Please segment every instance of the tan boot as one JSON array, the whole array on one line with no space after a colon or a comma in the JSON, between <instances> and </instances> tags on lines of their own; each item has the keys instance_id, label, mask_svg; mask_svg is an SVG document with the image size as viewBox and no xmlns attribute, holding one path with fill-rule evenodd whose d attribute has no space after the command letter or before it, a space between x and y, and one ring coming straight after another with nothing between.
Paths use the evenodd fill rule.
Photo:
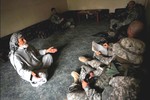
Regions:
<instances>
[{"instance_id":1,"label":"tan boot","mask_svg":"<svg viewBox=\"0 0 150 100\"><path fill-rule=\"evenodd\" d=\"M79 74L77 72L73 71L71 73L72 78L73 76L74 82L75 83L77 83L79 79Z\"/></svg>"},{"instance_id":2,"label":"tan boot","mask_svg":"<svg viewBox=\"0 0 150 100\"><path fill-rule=\"evenodd\" d=\"M69 89L68 87L69 92L78 91L76 90L81 90L82 88L81 84L79 82L79 74L77 72L73 71L71 73L72 78L73 76L74 81L69 87Z\"/></svg>"},{"instance_id":3,"label":"tan boot","mask_svg":"<svg viewBox=\"0 0 150 100\"><path fill-rule=\"evenodd\" d=\"M79 59L79 61L85 63L90 60L90 59L83 56L80 56Z\"/></svg>"}]
</instances>

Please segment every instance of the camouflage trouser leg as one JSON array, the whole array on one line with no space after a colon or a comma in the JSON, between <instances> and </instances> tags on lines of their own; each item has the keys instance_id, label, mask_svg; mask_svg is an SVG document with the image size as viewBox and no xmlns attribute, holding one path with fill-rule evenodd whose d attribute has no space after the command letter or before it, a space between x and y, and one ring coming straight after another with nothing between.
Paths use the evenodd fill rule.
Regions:
<instances>
[{"instance_id":1,"label":"camouflage trouser leg","mask_svg":"<svg viewBox=\"0 0 150 100\"><path fill-rule=\"evenodd\" d=\"M117 30L123 26L123 23L122 22L118 22L117 25L116 30Z\"/></svg>"},{"instance_id":2,"label":"camouflage trouser leg","mask_svg":"<svg viewBox=\"0 0 150 100\"><path fill-rule=\"evenodd\" d=\"M111 78L111 77L106 75L105 72L101 74L102 75L98 77L95 85L101 88L106 88L104 87L108 86L109 82Z\"/></svg>"},{"instance_id":3,"label":"camouflage trouser leg","mask_svg":"<svg viewBox=\"0 0 150 100\"><path fill-rule=\"evenodd\" d=\"M115 56L109 57L104 57L101 55L97 55L94 53L93 57L97 59L101 64L109 65L109 63L113 60Z\"/></svg>"},{"instance_id":4,"label":"camouflage trouser leg","mask_svg":"<svg viewBox=\"0 0 150 100\"><path fill-rule=\"evenodd\" d=\"M94 70L91 66L86 65L82 65L81 68L79 79L80 82L85 79L86 75L90 72Z\"/></svg>"},{"instance_id":5,"label":"camouflage trouser leg","mask_svg":"<svg viewBox=\"0 0 150 100\"><path fill-rule=\"evenodd\" d=\"M119 20L113 19L111 19L110 22L110 29L113 29L113 25L117 24L118 22L119 24Z\"/></svg>"},{"instance_id":6,"label":"camouflage trouser leg","mask_svg":"<svg viewBox=\"0 0 150 100\"><path fill-rule=\"evenodd\" d=\"M82 80L84 80L87 74L91 71L93 71L93 68L87 65L82 65L81 67L81 71L80 72L78 81L73 83L69 86L69 92L73 92L79 90L83 89L82 88L81 84Z\"/></svg>"},{"instance_id":7,"label":"camouflage trouser leg","mask_svg":"<svg viewBox=\"0 0 150 100\"><path fill-rule=\"evenodd\" d=\"M100 68L101 62L95 59L94 60L88 61L87 64L91 66L91 67L96 69L93 71L95 76L100 76L103 70L103 68L101 66Z\"/></svg>"},{"instance_id":8,"label":"camouflage trouser leg","mask_svg":"<svg viewBox=\"0 0 150 100\"><path fill-rule=\"evenodd\" d=\"M122 25L123 27L123 23L121 21L114 19L113 18L110 22L110 29L114 29L113 25L115 25L116 24L115 30L116 28L118 30Z\"/></svg>"},{"instance_id":9,"label":"camouflage trouser leg","mask_svg":"<svg viewBox=\"0 0 150 100\"><path fill-rule=\"evenodd\" d=\"M89 100L87 97L86 93L84 92L86 91L75 91L77 92L72 92L67 94L67 100Z\"/></svg>"},{"instance_id":10,"label":"camouflage trouser leg","mask_svg":"<svg viewBox=\"0 0 150 100\"><path fill-rule=\"evenodd\" d=\"M68 20L67 18L67 22L70 22L73 26L74 24L75 23L73 18L69 18Z\"/></svg>"},{"instance_id":11,"label":"camouflage trouser leg","mask_svg":"<svg viewBox=\"0 0 150 100\"><path fill-rule=\"evenodd\" d=\"M101 66L100 68L101 62L97 61L99 60L93 59L95 60L87 61L86 64L88 65L82 65L81 67L80 76L80 80L86 79L85 78L85 76L91 71L93 71L95 76L100 76L103 70L103 69ZM90 65L90 66L89 67L89 65Z\"/></svg>"},{"instance_id":12,"label":"camouflage trouser leg","mask_svg":"<svg viewBox=\"0 0 150 100\"><path fill-rule=\"evenodd\" d=\"M91 67L97 69L101 64L101 62L95 59L88 61L85 63L91 66Z\"/></svg>"}]
</instances>

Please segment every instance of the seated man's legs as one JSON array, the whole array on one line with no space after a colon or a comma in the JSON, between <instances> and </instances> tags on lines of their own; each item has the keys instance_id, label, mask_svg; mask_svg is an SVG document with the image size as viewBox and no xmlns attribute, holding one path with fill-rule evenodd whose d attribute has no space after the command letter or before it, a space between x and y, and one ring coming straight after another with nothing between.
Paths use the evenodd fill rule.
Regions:
<instances>
[{"instance_id":1,"label":"seated man's legs","mask_svg":"<svg viewBox=\"0 0 150 100\"><path fill-rule=\"evenodd\" d=\"M79 91L81 90L73 92L67 94L67 100L88 100L86 93L83 91Z\"/></svg>"},{"instance_id":2,"label":"seated man's legs","mask_svg":"<svg viewBox=\"0 0 150 100\"><path fill-rule=\"evenodd\" d=\"M82 90L81 83L81 81L85 79L86 75L90 73L89 72L93 71L94 69L91 67L86 65L82 65L81 68L81 69L80 73L78 73L75 71L72 72L71 75L73 77L74 81L69 87L69 91L72 92L78 90Z\"/></svg>"},{"instance_id":3,"label":"seated man's legs","mask_svg":"<svg viewBox=\"0 0 150 100\"><path fill-rule=\"evenodd\" d=\"M62 29L73 28L75 27L75 24L73 19L71 18L69 19L67 19L63 21L60 25Z\"/></svg>"},{"instance_id":4,"label":"seated man's legs","mask_svg":"<svg viewBox=\"0 0 150 100\"><path fill-rule=\"evenodd\" d=\"M96 70L94 69L90 66L86 65L82 65L81 68L79 79L80 83L82 79L83 81L86 77L86 75L90 73L90 72Z\"/></svg>"},{"instance_id":5,"label":"seated man's legs","mask_svg":"<svg viewBox=\"0 0 150 100\"><path fill-rule=\"evenodd\" d=\"M52 54L47 54L43 56L42 60L43 64L43 68L47 68L51 66L50 65L53 63L53 59L51 55Z\"/></svg>"},{"instance_id":6,"label":"seated man's legs","mask_svg":"<svg viewBox=\"0 0 150 100\"><path fill-rule=\"evenodd\" d=\"M115 19L111 19L110 22L110 29L114 30L114 25L119 25L117 24L121 21Z\"/></svg>"},{"instance_id":7,"label":"seated man's legs","mask_svg":"<svg viewBox=\"0 0 150 100\"><path fill-rule=\"evenodd\" d=\"M69 18L71 19L66 19L68 20L66 21L71 23L69 27L72 28L76 27L75 26L75 23L73 18Z\"/></svg>"},{"instance_id":8,"label":"seated man's legs","mask_svg":"<svg viewBox=\"0 0 150 100\"><path fill-rule=\"evenodd\" d=\"M32 77L32 78L31 82L30 82L33 87L37 87L47 82L47 75L48 77L47 72L48 67L50 67L51 63L52 65L53 60L52 56L49 54L47 54L43 56L42 61L43 63L42 68L40 68L33 71L36 72L39 78Z\"/></svg>"},{"instance_id":9,"label":"seated man's legs","mask_svg":"<svg viewBox=\"0 0 150 100\"><path fill-rule=\"evenodd\" d=\"M100 67L102 63L98 60L96 59L92 59L92 60L88 58L81 56L80 58L79 56L79 61L80 61L86 64L86 65L90 65L91 67L97 69L95 70L100 69L102 71L104 70L102 69L104 68ZM100 71L100 73L101 73L101 72Z\"/></svg>"}]
</instances>

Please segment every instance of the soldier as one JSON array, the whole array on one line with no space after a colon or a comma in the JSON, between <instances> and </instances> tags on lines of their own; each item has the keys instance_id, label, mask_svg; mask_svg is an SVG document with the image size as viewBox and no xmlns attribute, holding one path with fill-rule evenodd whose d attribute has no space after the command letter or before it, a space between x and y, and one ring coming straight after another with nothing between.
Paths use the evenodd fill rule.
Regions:
<instances>
[{"instance_id":1,"label":"soldier","mask_svg":"<svg viewBox=\"0 0 150 100\"><path fill-rule=\"evenodd\" d=\"M81 91L76 91L72 93L69 93L67 94L68 100L137 100L137 96L139 91L139 81L136 79L132 77L124 76L117 76L115 77L114 77L110 80L109 85L105 87L104 91L102 93L98 93L95 89L91 88L87 82L83 80L82 83L82 88L83 88L85 92Z\"/></svg>"},{"instance_id":2,"label":"soldier","mask_svg":"<svg viewBox=\"0 0 150 100\"><path fill-rule=\"evenodd\" d=\"M143 22L139 21L140 20L136 20L132 22L131 22L127 29L126 31L126 29L122 30L120 30L117 32L116 33L114 37L114 41L117 41L124 37L137 38L142 40L142 35L144 34L141 34L144 28L144 26Z\"/></svg>"},{"instance_id":3,"label":"soldier","mask_svg":"<svg viewBox=\"0 0 150 100\"><path fill-rule=\"evenodd\" d=\"M109 36L105 38L110 42L116 42L120 40L121 38L128 37L133 38L137 38L141 40L142 40L143 37L141 36L143 35L142 32L144 28L144 26L143 22L139 21L140 20L136 20L132 22L131 22L129 26L120 28L117 32L109 32L108 33ZM113 33L113 35L111 34Z\"/></svg>"},{"instance_id":4,"label":"soldier","mask_svg":"<svg viewBox=\"0 0 150 100\"><path fill-rule=\"evenodd\" d=\"M51 47L47 49L41 50L37 50L33 47L31 45L27 44L27 42L24 38L21 33L13 33L10 39L10 48L9 57L10 61L14 68L20 76L23 79L29 82L30 82L33 87L37 87L47 82L47 70L52 63L53 62L53 58L52 58L51 54L47 54L49 53L53 53L57 52L57 49L53 47Z\"/></svg>"},{"instance_id":5,"label":"soldier","mask_svg":"<svg viewBox=\"0 0 150 100\"><path fill-rule=\"evenodd\" d=\"M63 22L64 20L64 18L61 18L57 12L55 8L51 8L52 15L51 15L50 19L52 23L59 24Z\"/></svg>"},{"instance_id":6,"label":"soldier","mask_svg":"<svg viewBox=\"0 0 150 100\"><path fill-rule=\"evenodd\" d=\"M127 17L123 20L112 19L110 22L110 29L113 30L117 30L121 27L127 25L128 25L133 21L137 19L138 19L139 16L141 16L139 13L137 8L136 5L135 1L130 1L127 5Z\"/></svg>"},{"instance_id":7,"label":"soldier","mask_svg":"<svg viewBox=\"0 0 150 100\"><path fill-rule=\"evenodd\" d=\"M86 94L85 98L87 98L91 100L98 100L102 98L106 98L104 94L107 92L102 92L97 93L95 90L95 89L90 88L90 82L84 81L82 81L86 79L87 74L90 74L88 79L93 79L91 78L96 77L95 86L98 87L99 87L105 91L106 87L109 87L110 83L109 85L110 80L118 76L130 76L134 77L134 76L136 73L136 68L140 67L140 66L142 62L142 55L144 51L145 45L142 41L137 39L131 38L123 38L117 43L113 44L112 51L113 52L115 56L112 61L108 64L106 66L102 67L102 65L104 61L101 61L101 59L97 60L90 60L87 58L83 57L79 59L80 61L85 63L85 65L81 66L81 71L79 74L76 72L72 72L71 75L73 76L74 80L74 84L78 84L82 82L82 88L85 90ZM134 91L133 94L127 94L131 91L135 89L126 90L126 88L122 87L124 92L122 92L121 97L118 98L126 98L127 97L132 99L129 100L136 100L133 98L136 98L136 92L138 91ZM73 96L74 98L77 93L77 91L75 91L75 93L71 91L72 92L67 95L68 96L68 100L81 100L79 99L71 99ZM116 93L114 88L109 88L114 94L114 97L111 97L112 94L108 96L110 97L107 97L112 99L108 99L109 100L113 100L112 98L116 98L115 95L116 95L115 92ZM133 86L130 83L126 82L127 86L129 85ZM119 87L115 87L118 88L118 91L121 91ZM103 69L100 71L97 69ZM81 98L79 96L79 94L77 98ZM72 84L70 87L73 88ZM115 81L118 82L122 82L120 81ZM107 99L102 99L102 100L106 100ZM97 73L95 71L98 70ZM80 88L78 87L80 86L76 87L76 88ZM86 100L88 99L84 99L82 100ZM82 96L84 94L83 92ZM120 83L115 83L118 84ZM78 85L73 85L76 86ZM74 89L71 90L73 90L74 92ZM123 96L127 95L124 97ZM131 97L129 96L132 95ZM108 92L110 91L106 91ZM92 72L94 73L91 73ZM75 89L76 90L78 89Z\"/></svg>"},{"instance_id":8,"label":"soldier","mask_svg":"<svg viewBox=\"0 0 150 100\"><path fill-rule=\"evenodd\" d=\"M51 8L51 11L52 13L50 17L50 21L54 24L60 26L61 29L65 29L69 27L72 28L76 27L73 25L74 23L73 19L65 19L60 16L57 12L55 8Z\"/></svg>"}]
</instances>

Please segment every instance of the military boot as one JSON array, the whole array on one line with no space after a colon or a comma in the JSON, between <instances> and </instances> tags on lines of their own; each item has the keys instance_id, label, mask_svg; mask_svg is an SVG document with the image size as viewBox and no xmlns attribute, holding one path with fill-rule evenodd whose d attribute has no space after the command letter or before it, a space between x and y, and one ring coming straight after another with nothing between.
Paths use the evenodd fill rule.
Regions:
<instances>
[{"instance_id":1,"label":"military boot","mask_svg":"<svg viewBox=\"0 0 150 100\"><path fill-rule=\"evenodd\" d=\"M71 73L72 78L73 76L74 82L74 83L78 83L79 78L79 74L77 72L73 71Z\"/></svg>"},{"instance_id":2,"label":"military boot","mask_svg":"<svg viewBox=\"0 0 150 100\"><path fill-rule=\"evenodd\" d=\"M89 61L92 59L88 58L84 57L85 56L81 56L78 58L80 62L82 62L86 64L88 60Z\"/></svg>"},{"instance_id":3,"label":"military boot","mask_svg":"<svg viewBox=\"0 0 150 100\"><path fill-rule=\"evenodd\" d=\"M83 89L82 88L80 83L79 82L79 74L76 72L75 71L71 72L71 74L72 78L73 76L74 82L70 85L68 90L70 91L68 92L73 92L79 90Z\"/></svg>"}]
</instances>

